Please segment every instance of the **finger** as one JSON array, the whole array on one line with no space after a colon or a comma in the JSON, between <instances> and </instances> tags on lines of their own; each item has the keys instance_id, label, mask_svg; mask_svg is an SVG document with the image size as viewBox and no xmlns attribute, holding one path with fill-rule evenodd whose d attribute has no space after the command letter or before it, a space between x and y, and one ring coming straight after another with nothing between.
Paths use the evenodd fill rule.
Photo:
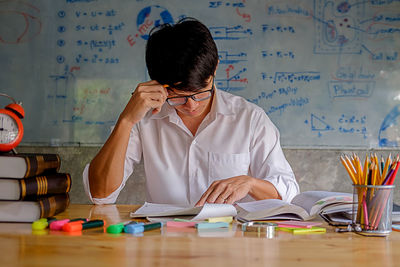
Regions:
<instances>
[{"instance_id":1,"label":"finger","mask_svg":"<svg viewBox=\"0 0 400 267\"><path fill-rule=\"evenodd\" d=\"M159 83L155 81L148 81L150 82L139 83L134 92L134 93L137 92L158 92L162 94L166 97L168 94L166 87L168 87L169 86L165 85L164 86Z\"/></svg>"},{"instance_id":2,"label":"finger","mask_svg":"<svg viewBox=\"0 0 400 267\"><path fill-rule=\"evenodd\" d=\"M154 108L152 111L152 115L154 115L160 112L161 108Z\"/></svg>"},{"instance_id":3,"label":"finger","mask_svg":"<svg viewBox=\"0 0 400 267\"><path fill-rule=\"evenodd\" d=\"M224 203L228 204L232 204L234 203L239 199L236 199L236 195L237 194L233 193L231 195L226 198Z\"/></svg>"},{"instance_id":4,"label":"finger","mask_svg":"<svg viewBox=\"0 0 400 267\"><path fill-rule=\"evenodd\" d=\"M151 80L144 82L138 84L141 85L160 85L160 83L155 80Z\"/></svg>"},{"instance_id":5,"label":"finger","mask_svg":"<svg viewBox=\"0 0 400 267\"><path fill-rule=\"evenodd\" d=\"M156 109L162 110L161 109L161 108L163 104L163 102L155 100L154 100L149 99L145 101L145 106L149 108Z\"/></svg>"},{"instance_id":6,"label":"finger","mask_svg":"<svg viewBox=\"0 0 400 267\"><path fill-rule=\"evenodd\" d=\"M142 92L138 94L140 98L141 98L145 101L158 102L161 106L166 101L166 97L163 95L159 93L147 92Z\"/></svg>"},{"instance_id":7,"label":"finger","mask_svg":"<svg viewBox=\"0 0 400 267\"><path fill-rule=\"evenodd\" d=\"M206 202L206 200L208 196L207 190L201 197L199 201L194 205L197 206L203 206Z\"/></svg>"},{"instance_id":8,"label":"finger","mask_svg":"<svg viewBox=\"0 0 400 267\"><path fill-rule=\"evenodd\" d=\"M230 193L226 193L226 191L222 193L216 198L216 199L214 203L221 204L226 203L227 198L230 196Z\"/></svg>"},{"instance_id":9,"label":"finger","mask_svg":"<svg viewBox=\"0 0 400 267\"><path fill-rule=\"evenodd\" d=\"M214 183L210 185L210 186L203 194L200 199L196 204L195 206L203 206L206 202L207 199L209 195L212 191L214 186L215 186L215 181Z\"/></svg>"},{"instance_id":10,"label":"finger","mask_svg":"<svg viewBox=\"0 0 400 267\"><path fill-rule=\"evenodd\" d=\"M223 203L225 199L224 197L225 195L229 195L231 193L226 192L226 188L224 184L220 184L217 186L213 188L215 189L211 192L206 200L206 202L212 203ZM218 202L217 201L217 199L219 199Z\"/></svg>"}]
</instances>

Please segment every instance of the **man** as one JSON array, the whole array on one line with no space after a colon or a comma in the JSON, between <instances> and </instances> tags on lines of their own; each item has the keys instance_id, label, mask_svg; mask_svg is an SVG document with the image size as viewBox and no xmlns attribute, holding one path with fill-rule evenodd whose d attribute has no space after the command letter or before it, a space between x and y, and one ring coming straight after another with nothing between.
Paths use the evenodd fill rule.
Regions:
<instances>
[{"instance_id":1,"label":"man","mask_svg":"<svg viewBox=\"0 0 400 267\"><path fill-rule=\"evenodd\" d=\"M278 198L289 202L299 191L297 182L280 146L279 132L262 109L240 97L218 90L213 83L218 63L218 52L214 41L206 26L194 19L185 19L172 26L167 24L151 32L146 48L146 63L151 80L138 85L120 116L109 138L96 156L85 169L83 176L85 189L92 202L102 204L115 202L120 191L133 170L133 166L143 159L146 176L147 201L156 203L198 205L206 203L229 203L270 198Z\"/></svg>"}]
</instances>

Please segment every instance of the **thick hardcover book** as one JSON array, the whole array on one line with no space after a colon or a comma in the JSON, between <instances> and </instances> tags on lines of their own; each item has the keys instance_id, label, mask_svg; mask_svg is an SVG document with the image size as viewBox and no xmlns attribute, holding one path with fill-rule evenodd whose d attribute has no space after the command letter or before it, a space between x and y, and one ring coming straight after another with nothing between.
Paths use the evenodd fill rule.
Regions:
<instances>
[{"instance_id":1,"label":"thick hardcover book","mask_svg":"<svg viewBox=\"0 0 400 267\"><path fill-rule=\"evenodd\" d=\"M44 197L36 201L0 201L0 222L32 222L41 218L45 218L54 216L63 211L68 207L70 201L68 193L62 194Z\"/></svg>"},{"instance_id":2,"label":"thick hardcover book","mask_svg":"<svg viewBox=\"0 0 400 267\"><path fill-rule=\"evenodd\" d=\"M36 176L45 173L53 172L57 172L60 168L61 162L60 158L58 154L48 154L26 153L19 154L13 155L15 154L0 154L0 177L5 178L12 178L19 179Z\"/></svg>"},{"instance_id":3,"label":"thick hardcover book","mask_svg":"<svg viewBox=\"0 0 400 267\"><path fill-rule=\"evenodd\" d=\"M344 211L348 211L352 210L353 195L349 193L322 191L308 191L299 194L289 203L276 199L268 199L242 203L237 203L238 216L237 219L241 221L264 220L276 220L280 219L289 220L310 220L321 214L328 214L333 215Z\"/></svg>"},{"instance_id":4,"label":"thick hardcover book","mask_svg":"<svg viewBox=\"0 0 400 267\"><path fill-rule=\"evenodd\" d=\"M71 187L71 176L67 173L55 173L44 175L21 179L0 179L0 200L35 200L39 197L46 195L60 194L69 192Z\"/></svg>"}]
</instances>

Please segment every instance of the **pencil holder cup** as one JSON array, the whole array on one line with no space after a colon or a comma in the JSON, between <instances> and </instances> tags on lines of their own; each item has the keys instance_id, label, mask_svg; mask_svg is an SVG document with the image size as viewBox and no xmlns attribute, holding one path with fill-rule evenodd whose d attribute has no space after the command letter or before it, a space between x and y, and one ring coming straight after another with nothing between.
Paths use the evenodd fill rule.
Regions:
<instances>
[{"instance_id":1,"label":"pencil holder cup","mask_svg":"<svg viewBox=\"0 0 400 267\"><path fill-rule=\"evenodd\" d=\"M393 197L393 193L394 185L384 185L380 186L366 185L353 185L353 208L352 219L353 225L359 225L362 231L357 231L357 233L368 236L388 236L392 230L392 219Z\"/></svg>"}]
</instances>

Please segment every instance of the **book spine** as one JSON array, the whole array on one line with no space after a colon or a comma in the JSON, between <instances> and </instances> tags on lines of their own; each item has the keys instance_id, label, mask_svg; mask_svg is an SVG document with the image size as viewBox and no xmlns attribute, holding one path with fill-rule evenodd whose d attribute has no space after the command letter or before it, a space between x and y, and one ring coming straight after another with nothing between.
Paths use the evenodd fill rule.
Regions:
<instances>
[{"instance_id":1,"label":"book spine","mask_svg":"<svg viewBox=\"0 0 400 267\"><path fill-rule=\"evenodd\" d=\"M40 199L38 202L39 202L40 212L40 218L45 218L54 216L59 213L64 211L69 205L70 201L68 193L64 194L56 195Z\"/></svg>"},{"instance_id":2,"label":"book spine","mask_svg":"<svg viewBox=\"0 0 400 267\"><path fill-rule=\"evenodd\" d=\"M32 177L19 180L20 190L20 200L35 199L40 196L51 194L58 194L69 193L71 186L71 176L67 173L57 173L41 176Z\"/></svg>"},{"instance_id":3,"label":"book spine","mask_svg":"<svg viewBox=\"0 0 400 267\"><path fill-rule=\"evenodd\" d=\"M56 173L59 169L61 164L61 162L60 158L58 154L37 154L39 155L25 156L24 157L26 162L27 168L26 174L25 174L24 178L40 175L46 171L54 170Z\"/></svg>"}]
</instances>

